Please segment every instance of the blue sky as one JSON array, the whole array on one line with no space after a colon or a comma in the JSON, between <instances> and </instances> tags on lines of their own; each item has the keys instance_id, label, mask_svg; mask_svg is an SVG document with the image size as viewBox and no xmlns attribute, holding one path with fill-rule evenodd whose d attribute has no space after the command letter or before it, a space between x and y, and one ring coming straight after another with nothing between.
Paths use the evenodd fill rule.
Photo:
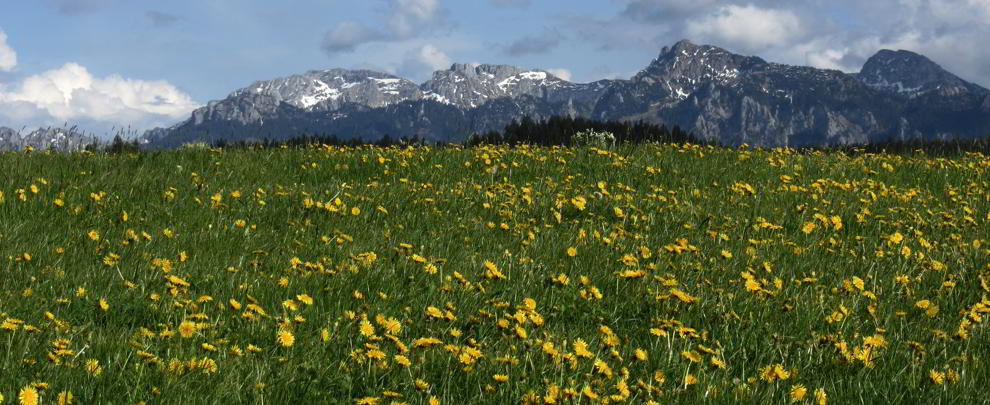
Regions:
<instances>
[{"instance_id":1,"label":"blue sky","mask_svg":"<svg viewBox=\"0 0 990 405\"><path fill-rule=\"evenodd\" d=\"M664 47L684 38L779 62L855 71L880 48L909 49L926 55L963 78L985 86L990 85L990 51L982 44L990 35L990 0L802 0L608 0L580 1L534 0L367 0L168 0L0 0L0 125L16 128L70 123L101 135L114 126L129 126L136 130L179 123L195 108L258 80L335 67L375 69L421 82L453 62L495 63L547 69L573 81L584 82L605 78L626 78L647 65Z\"/></svg>"}]
</instances>

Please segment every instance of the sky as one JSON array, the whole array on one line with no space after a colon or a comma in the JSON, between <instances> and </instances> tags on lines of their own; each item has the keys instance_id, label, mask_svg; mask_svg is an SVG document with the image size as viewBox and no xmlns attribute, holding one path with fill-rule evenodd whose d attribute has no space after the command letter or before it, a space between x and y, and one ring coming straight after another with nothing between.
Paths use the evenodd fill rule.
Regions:
<instances>
[{"instance_id":1,"label":"sky","mask_svg":"<svg viewBox=\"0 0 990 405\"><path fill-rule=\"evenodd\" d=\"M769 61L856 72L879 49L904 49L921 53L964 79L990 88L990 48L984 45L990 34L990 0L729 0L281 0L0 0L0 126L29 130L41 126L74 126L99 136L111 136L122 128L133 134L157 126L170 126L187 118L192 110L257 81L318 69L365 68L394 74L420 83L453 62L505 64L543 69L574 82L588 82L604 78L628 78L648 65L662 49L682 39L719 46L736 53L759 56Z\"/></svg>"}]
</instances>

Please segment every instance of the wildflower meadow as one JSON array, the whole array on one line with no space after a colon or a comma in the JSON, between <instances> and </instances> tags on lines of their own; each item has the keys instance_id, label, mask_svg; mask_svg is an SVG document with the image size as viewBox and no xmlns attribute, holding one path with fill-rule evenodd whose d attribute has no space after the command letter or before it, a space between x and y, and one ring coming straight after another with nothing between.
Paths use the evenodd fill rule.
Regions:
<instances>
[{"instance_id":1,"label":"wildflower meadow","mask_svg":"<svg viewBox=\"0 0 990 405\"><path fill-rule=\"evenodd\" d=\"M990 157L975 152L939 158L922 152L891 154L718 147L687 144L601 145L595 147L478 146L302 147L264 149L188 149L134 153L3 152L0 161L0 404L222 404L713 403L980 403L989 377L990 346L985 321L990 314Z\"/></svg>"}]
</instances>

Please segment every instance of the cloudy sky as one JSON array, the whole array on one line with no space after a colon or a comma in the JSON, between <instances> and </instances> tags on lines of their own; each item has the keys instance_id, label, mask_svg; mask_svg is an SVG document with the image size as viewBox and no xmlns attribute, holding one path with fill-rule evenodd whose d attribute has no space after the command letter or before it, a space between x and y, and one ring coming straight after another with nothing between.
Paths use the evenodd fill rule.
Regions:
<instances>
[{"instance_id":1,"label":"cloudy sky","mask_svg":"<svg viewBox=\"0 0 990 405\"><path fill-rule=\"evenodd\" d=\"M984 45L990 34L990 0L571 0L282 0L0 0L0 126L21 127L76 125L98 135L110 134L112 126L141 130L180 122L195 108L258 80L331 67L376 69L422 82L435 70L447 68L453 62L497 63L545 69L576 82L628 77L647 65L663 47L685 38L776 62L809 65L855 72L870 55L883 48L912 50L926 55L963 78L990 88L990 48Z\"/></svg>"}]
</instances>

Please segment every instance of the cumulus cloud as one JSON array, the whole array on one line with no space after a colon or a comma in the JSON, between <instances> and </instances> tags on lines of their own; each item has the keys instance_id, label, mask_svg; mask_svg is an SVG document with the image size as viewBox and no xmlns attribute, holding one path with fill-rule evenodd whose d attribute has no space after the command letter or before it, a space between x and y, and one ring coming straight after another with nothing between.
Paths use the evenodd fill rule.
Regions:
<instances>
[{"instance_id":1,"label":"cumulus cloud","mask_svg":"<svg viewBox=\"0 0 990 405\"><path fill-rule=\"evenodd\" d=\"M145 127L173 121L187 115L198 106L190 97L165 81L147 81L124 78L117 75L111 75L103 78L95 77L84 67L75 63L67 63L60 68L29 76L13 86L0 88L0 104L5 116L34 125L57 125L63 122L90 121L104 121Z\"/></svg>"},{"instance_id":2,"label":"cumulus cloud","mask_svg":"<svg viewBox=\"0 0 990 405\"><path fill-rule=\"evenodd\" d=\"M556 68L552 69L547 69L547 71L557 77L566 81L570 81L572 77L572 73L570 70L562 68Z\"/></svg>"},{"instance_id":3,"label":"cumulus cloud","mask_svg":"<svg viewBox=\"0 0 990 405\"><path fill-rule=\"evenodd\" d=\"M525 36L514 41L506 47L504 52L511 56L519 56L529 54L540 54L548 52L559 46L564 39L564 37L559 30L547 28L539 35Z\"/></svg>"},{"instance_id":4,"label":"cumulus cloud","mask_svg":"<svg viewBox=\"0 0 990 405\"><path fill-rule=\"evenodd\" d=\"M439 17L439 5L438 0L391 0L393 10L388 19L388 24L395 37L402 38L408 38L430 27Z\"/></svg>"},{"instance_id":5,"label":"cumulus cloud","mask_svg":"<svg viewBox=\"0 0 990 405\"><path fill-rule=\"evenodd\" d=\"M385 11L380 17L377 25L384 26L384 30L378 30L358 21L348 20L338 23L327 32L321 44L322 49L329 54L354 51L358 46L371 42L398 41L410 39L431 32L449 27L445 12L440 6L439 0L385 0Z\"/></svg>"},{"instance_id":6,"label":"cumulus cloud","mask_svg":"<svg viewBox=\"0 0 990 405\"><path fill-rule=\"evenodd\" d=\"M422 80L427 77L434 71L448 68L453 63L449 56L436 46L432 44L425 44L406 53L403 61L397 72L402 76L418 80Z\"/></svg>"},{"instance_id":7,"label":"cumulus cloud","mask_svg":"<svg viewBox=\"0 0 990 405\"><path fill-rule=\"evenodd\" d=\"M4 31L0 30L0 71L11 71L17 64L17 54L7 43L7 36Z\"/></svg>"},{"instance_id":8,"label":"cumulus cloud","mask_svg":"<svg viewBox=\"0 0 990 405\"><path fill-rule=\"evenodd\" d=\"M740 46L748 50L764 49L768 47L779 46L787 44L795 38L800 38L803 32L800 18L792 12L784 10L764 9L751 5L742 6L734 5L726 5L718 8L715 13L687 23L685 31L690 37L702 40L713 40L726 44Z\"/></svg>"},{"instance_id":9,"label":"cumulus cloud","mask_svg":"<svg viewBox=\"0 0 990 405\"><path fill-rule=\"evenodd\" d=\"M352 52L357 47L363 44L383 39L387 35L357 21L349 20L338 24L329 31L324 38L321 46L324 51L331 54L341 52Z\"/></svg>"},{"instance_id":10,"label":"cumulus cloud","mask_svg":"<svg viewBox=\"0 0 990 405\"><path fill-rule=\"evenodd\" d=\"M164 27L169 26L177 22L181 18L177 16L167 13L152 10L147 12L145 14L151 21L156 27Z\"/></svg>"}]
</instances>

